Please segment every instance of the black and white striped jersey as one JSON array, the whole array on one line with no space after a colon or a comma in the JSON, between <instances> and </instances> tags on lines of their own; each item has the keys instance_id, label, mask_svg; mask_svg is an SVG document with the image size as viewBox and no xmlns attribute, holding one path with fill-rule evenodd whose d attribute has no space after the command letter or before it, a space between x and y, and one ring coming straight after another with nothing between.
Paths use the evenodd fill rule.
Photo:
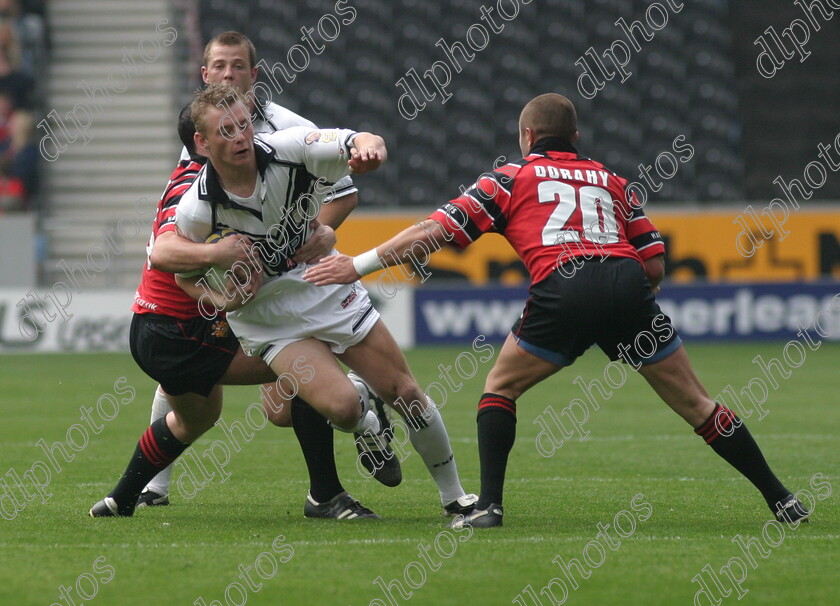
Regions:
<instances>
[{"instance_id":1,"label":"black and white striped jersey","mask_svg":"<svg viewBox=\"0 0 840 606\"><path fill-rule=\"evenodd\" d=\"M348 160L350 143L356 131L341 129L314 129L306 127L295 127L272 133L255 136L254 145L258 174L254 192L248 199L232 195L224 190L211 163L207 163L178 205L175 224L184 236L196 242L204 242L213 231L228 228L249 237L259 249L266 272L266 278L278 275L294 267L291 256L311 235L310 222L317 217L324 199L330 195L336 181L349 174Z\"/></svg>"}]
</instances>

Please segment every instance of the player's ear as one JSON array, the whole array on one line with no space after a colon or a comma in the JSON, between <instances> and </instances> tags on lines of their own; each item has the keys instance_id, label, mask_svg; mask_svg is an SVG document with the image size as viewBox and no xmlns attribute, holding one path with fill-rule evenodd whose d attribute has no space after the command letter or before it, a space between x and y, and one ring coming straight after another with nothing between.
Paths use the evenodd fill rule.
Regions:
<instances>
[{"instance_id":1,"label":"player's ear","mask_svg":"<svg viewBox=\"0 0 840 606\"><path fill-rule=\"evenodd\" d=\"M207 67L203 65L202 64L201 71L201 75L202 79L205 84L209 84L208 73Z\"/></svg>"},{"instance_id":2,"label":"player's ear","mask_svg":"<svg viewBox=\"0 0 840 606\"><path fill-rule=\"evenodd\" d=\"M256 83L259 69L258 66L254 66L251 70L250 79L250 83L252 86Z\"/></svg>"},{"instance_id":3,"label":"player's ear","mask_svg":"<svg viewBox=\"0 0 840 606\"><path fill-rule=\"evenodd\" d=\"M528 143L528 148L531 149L536 141L536 135L534 130L527 126L525 130L526 135L526 139Z\"/></svg>"},{"instance_id":4,"label":"player's ear","mask_svg":"<svg viewBox=\"0 0 840 606\"><path fill-rule=\"evenodd\" d=\"M194 134L194 140L196 151L202 155L208 156L207 143L206 139L197 131Z\"/></svg>"},{"instance_id":5,"label":"player's ear","mask_svg":"<svg viewBox=\"0 0 840 606\"><path fill-rule=\"evenodd\" d=\"M571 143L574 144L578 141L580 134L578 130L576 130L573 135L572 138Z\"/></svg>"}]
</instances>

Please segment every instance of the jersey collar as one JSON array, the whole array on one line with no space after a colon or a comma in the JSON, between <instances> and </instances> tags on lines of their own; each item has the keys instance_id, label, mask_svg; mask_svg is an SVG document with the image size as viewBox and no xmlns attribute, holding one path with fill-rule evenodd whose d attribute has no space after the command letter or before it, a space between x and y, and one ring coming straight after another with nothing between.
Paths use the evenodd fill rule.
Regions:
<instances>
[{"instance_id":1,"label":"jersey collar","mask_svg":"<svg viewBox=\"0 0 840 606\"><path fill-rule=\"evenodd\" d=\"M539 154L544 155L549 151L572 153L579 155L575 147L565 139L561 137L544 137L535 142L528 155Z\"/></svg>"}]
</instances>

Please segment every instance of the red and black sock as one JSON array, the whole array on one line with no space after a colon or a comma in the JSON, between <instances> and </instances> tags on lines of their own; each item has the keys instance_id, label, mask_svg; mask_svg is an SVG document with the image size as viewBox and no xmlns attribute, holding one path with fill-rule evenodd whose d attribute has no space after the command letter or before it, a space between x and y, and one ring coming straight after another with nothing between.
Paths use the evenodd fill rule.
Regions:
<instances>
[{"instance_id":1,"label":"red and black sock","mask_svg":"<svg viewBox=\"0 0 840 606\"><path fill-rule=\"evenodd\" d=\"M486 509L491 503L502 504L504 480L509 453L515 441L516 425L516 405L513 400L497 394L485 393L481 398L478 407L477 421L478 429L478 443L481 472L481 494L475 508Z\"/></svg>"},{"instance_id":2,"label":"red and black sock","mask_svg":"<svg viewBox=\"0 0 840 606\"><path fill-rule=\"evenodd\" d=\"M334 453L333 430L322 415L299 397L294 397L291 406L291 416L294 431L300 445L305 461L309 475L310 483L310 493L313 499L320 503L326 502L345 490L337 475Z\"/></svg>"},{"instance_id":3,"label":"red and black sock","mask_svg":"<svg viewBox=\"0 0 840 606\"><path fill-rule=\"evenodd\" d=\"M117 503L120 515L132 515L137 499L145 486L155 475L175 460L189 445L181 442L173 435L166 423L166 416L153 422L141 437L134 453L123 475L110 495Z\"/></svg>"},{"instance_id":4,"label":"red and black sock","mask_svg":"<svg viewBox=\"0 0 840 606\"><path fill-rule=\"evenodd\" d=\"M717 403L714 411L706 421L695 430L715 452L753 483L762 494L770 507L775 510L775 503L790 494L770 469L759 447L742 421L731 410Z\"/></svg>"}]
</instances>

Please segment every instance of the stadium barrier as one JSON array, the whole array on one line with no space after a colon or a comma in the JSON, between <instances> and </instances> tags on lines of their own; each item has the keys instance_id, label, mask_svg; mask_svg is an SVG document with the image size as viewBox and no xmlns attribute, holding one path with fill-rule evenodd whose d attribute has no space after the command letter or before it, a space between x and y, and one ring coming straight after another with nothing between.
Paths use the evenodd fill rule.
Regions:
<instances>
[{"instance_id":1,"label":"stadium barrier","mask_svg":"<svg viewBox=\"0 0 840 606\"><path fill-rule=\"evenodd\" d=\"M657 298L664 312L670 316L684 338L690 341L789 340L803 338L803 330L810 330L812 340L840 340L840 282L825 281L785 283L688 284L666 283ZM373 300L401 347L406 348L422 345L467 344L480 336L493 343L502 342L522 310L527 294L526 287L447 285L437 283L418 288L406 287L389 298L381 297L374 286L370 290ZM0 290L0 353L75 352L127 351L132 293L123 290L91 291L74 297L61 314L52 298L39 298L22 289Z\"/></svg>"},{"instance_id":2,"label":"stadium barrier","mask_svg":"<svg viewBox=\"0 0 840 606\"><path fill-rule=\"evenodd\" d=\"M821 339L840 339L840 284L829 281L809 283L771 283L699 284L685 285L666 283L657 299L664 312L669 315L682 335L688 340L791 340L804 329L814 328ZM486 335L488 341L502 341L522 311L527 292L525 287L452 287L428 286L414 290L414 342L418 345L463 343L480 334Z\"/></svg>"},{"instance_id":3,"label":"stadium barrier","mask_svg":"<svg viewBox=\"0 0 840 606\"><path fill-rule=\"evenodd\" d=\"M0 289L0 354L20 353L73 352L105 352L128 351L128 338L134 292L125 290L92 290L70 296L37 289ZM411 306L412 298L409 288L390 299L377 298L375 292L371 293L377 308L401 347L413 347L413 332Z\"/></svg>"}]
</instances>

